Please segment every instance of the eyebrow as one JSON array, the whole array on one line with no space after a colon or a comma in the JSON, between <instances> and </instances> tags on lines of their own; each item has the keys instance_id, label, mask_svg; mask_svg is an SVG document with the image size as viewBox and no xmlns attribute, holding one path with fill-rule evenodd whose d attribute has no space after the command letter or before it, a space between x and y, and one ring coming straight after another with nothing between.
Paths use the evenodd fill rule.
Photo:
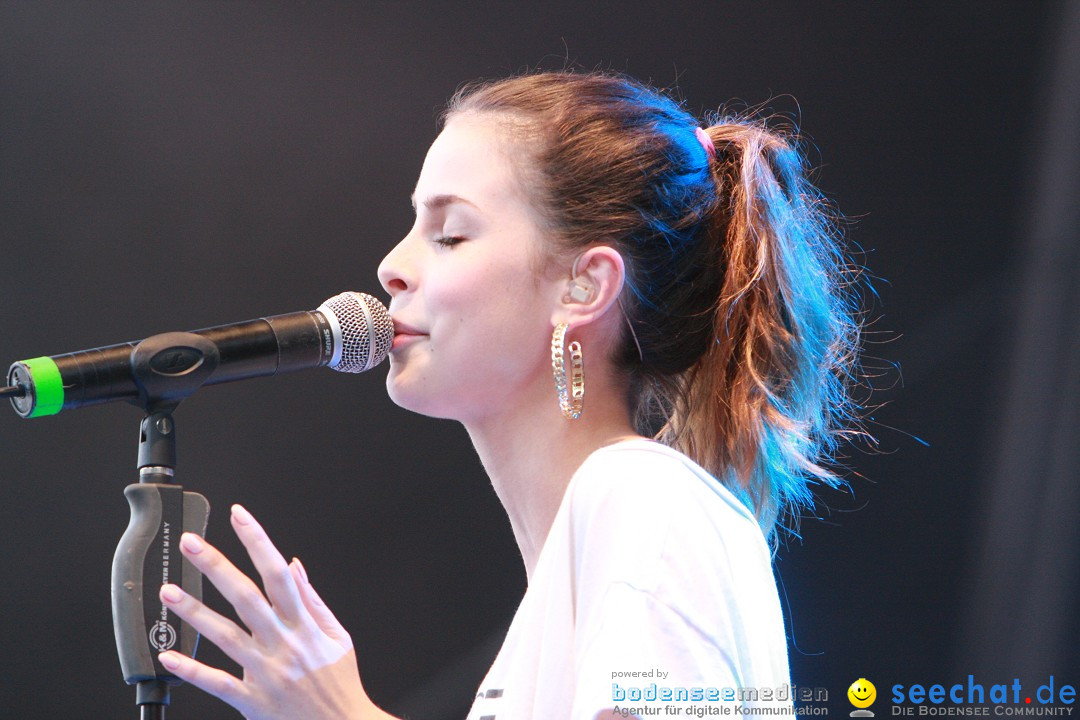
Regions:
<instances>
[{"instance_id":1,"label":"eyebrow","mask_svg":"<svg viewBox=\"0 0 1080 720\"><path fill-rule=\"evenodd\" d=\"M439 194L426 199L423 202L424 207L431 211L440 209L456 203L466 204L474 208L479 209L475 204L468 200L459 196L452 194ZM417 206L415 192L410 198L412 206L415 210Z\"/></svg>"}]
</instances>

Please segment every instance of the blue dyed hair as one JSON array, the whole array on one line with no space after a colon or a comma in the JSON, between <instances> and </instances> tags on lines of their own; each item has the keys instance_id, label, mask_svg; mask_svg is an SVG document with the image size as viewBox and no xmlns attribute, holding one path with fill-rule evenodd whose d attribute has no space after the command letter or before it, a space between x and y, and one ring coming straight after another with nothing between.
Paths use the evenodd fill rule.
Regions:
<instances>
[{"instance_id":1,"label":"blue dyed hair","mask_svg":"<svg viewBox=\"0 0 1080 720\"><path fill-rule=\"evenodd\" d=\"M771 541L778 526L796 532L799 513L813 504L812 484L838 485L843 482L831 468L840 437L857 425L857 405L851 398L860 327L852 267L846 260L834 215L822 196L808 181L794 134L779 133L748 117L716 117L705 130L716 149L711 155L697 136L698 121L665 94L626 77L603 73L545 72L465 86L450 103L447 114L473 112L510 114L514 121L506 124L523 134L518 165L535 197L535 206L559 244L552 254L570 258L590 245L611 245L623 255L628 273L622 304L633 332L626 332L614 361L630 378L630 402L639 430L681 450L720 479L753 510Z\"/></svg>"}]
</instances>

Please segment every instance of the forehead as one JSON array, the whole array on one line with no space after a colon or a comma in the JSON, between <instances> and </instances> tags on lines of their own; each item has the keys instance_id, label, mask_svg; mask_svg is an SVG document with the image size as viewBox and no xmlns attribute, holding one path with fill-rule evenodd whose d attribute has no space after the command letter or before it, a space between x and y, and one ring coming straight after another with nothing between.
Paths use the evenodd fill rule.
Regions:
<instances>
[{"instance_id":1,"label":"forehead","mask_svg":"<svg viewBox=\"0 0 1080 720\"><path fill-rule=\"evenodd\" d=\"M414 205L430 205L433 198L455 195L482 210L494 210L506 205L519 206L525 204L517 174L509 156L509 136L499 125L497 118L470 114L453 117L433 143L426 156L413 196Z\"/></svg>"}]
</instances>

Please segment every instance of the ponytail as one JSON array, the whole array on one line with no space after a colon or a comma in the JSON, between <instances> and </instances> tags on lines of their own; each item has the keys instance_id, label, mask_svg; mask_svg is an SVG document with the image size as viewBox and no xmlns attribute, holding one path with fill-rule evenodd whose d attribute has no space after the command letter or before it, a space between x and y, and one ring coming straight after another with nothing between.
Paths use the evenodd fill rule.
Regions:
<instances>
[{"instance_id":1,"label":"ponytail","mask_svg":"<svg viewBox=\"0 0 1080 720\"><path fill-rule=\"evenodd\" d=\"M854 318L845 265L823 198L805 179L800 156L787 139L747 121L729 120L706 130L717 148L712 173L720 189L715 206L705 221L715 228L704 236L721 245L723 283L713 313L713 342L673 387L666 388L669 415L657 438L696 459L745 500L768 531L785 512L790 515L787 529L797 533L797 509L813 504L809 480L835 487L842 480L820 460L831 457L837 445L837 432L854 414L846 380L858 343L859 327Z\"/></svg>"}]
</instances>

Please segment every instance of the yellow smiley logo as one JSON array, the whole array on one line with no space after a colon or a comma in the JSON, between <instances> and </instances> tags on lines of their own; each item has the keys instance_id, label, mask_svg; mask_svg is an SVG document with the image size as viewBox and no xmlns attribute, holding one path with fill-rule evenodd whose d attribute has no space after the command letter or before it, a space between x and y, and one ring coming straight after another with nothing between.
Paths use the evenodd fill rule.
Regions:
<instances>
[{"instance_id":1,"label":"yellow smiley logo","mask_svg":"<svg viewBox=\"0 0 1080 720\"><path fill-rule=\"evenodd\" d=\"M848 698L852 705L858 708L866 708L873 704L876 698L876 688L872 683L864 678L860 678L849 687L847 692Z\"/></svg>"}]
</instances>

